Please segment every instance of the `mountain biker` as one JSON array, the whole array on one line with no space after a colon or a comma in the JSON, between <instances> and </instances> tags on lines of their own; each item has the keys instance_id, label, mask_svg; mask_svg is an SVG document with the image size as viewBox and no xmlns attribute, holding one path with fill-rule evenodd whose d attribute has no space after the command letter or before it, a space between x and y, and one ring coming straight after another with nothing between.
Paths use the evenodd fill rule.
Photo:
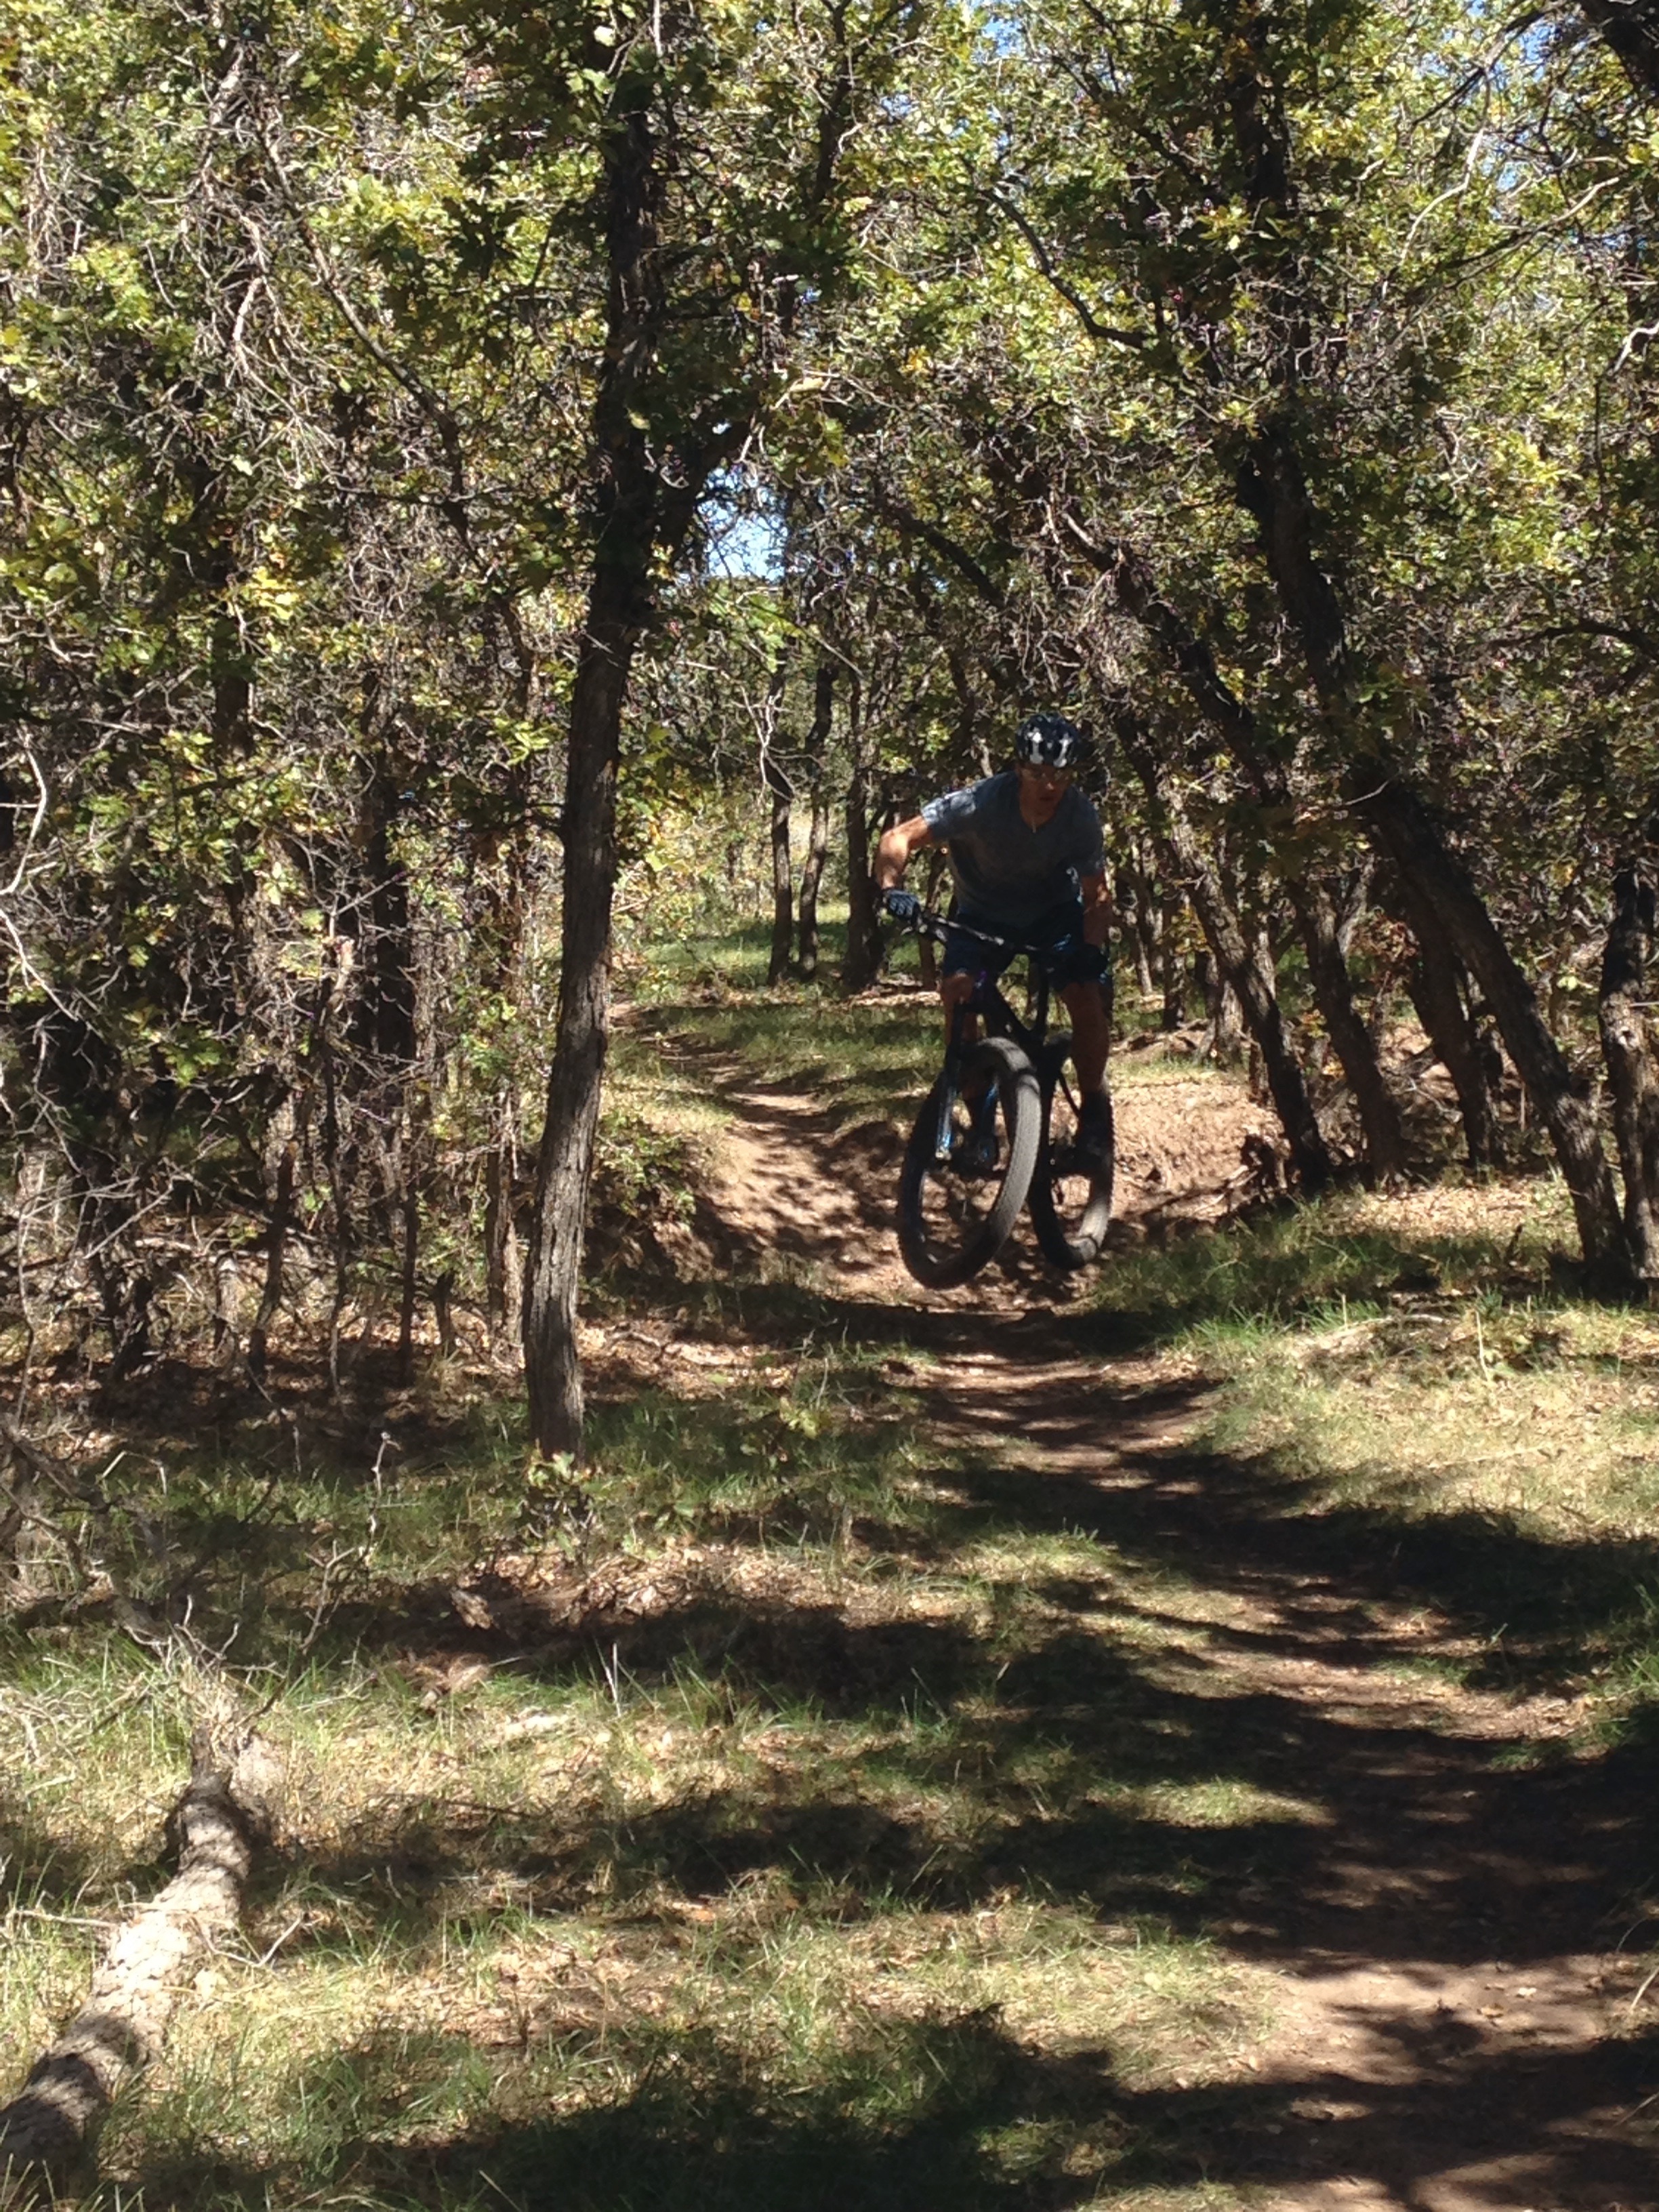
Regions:
<instances>
[{"instance_id":1,"label":"mountain biker","mask_svg":"<svg viewBox=\"0 0 1659 2212\"><path fill-rule=\"evenodd\" d=\"M920 815L886 831L878 849L874 878L889 915L908 922L921 912L921 900L900 887L906 866L917 851L943 846L948 853L957 890L948 921L999 937L1042 946L1073 1026L1073 1052L1080 1097L1079 1150L1102 1152L1109 1140L1109 1112L1104 1088L1110 1021L1104 991L1112 913L1099 814L1073 779L1090 762L1091 748L1082 730L1058 712L1029 714L1016 732L1012 768L931 800ZM998 976L1017 954L947 927L939 992L949 1022L983 975Z\"/></svg>"}]
</instances>

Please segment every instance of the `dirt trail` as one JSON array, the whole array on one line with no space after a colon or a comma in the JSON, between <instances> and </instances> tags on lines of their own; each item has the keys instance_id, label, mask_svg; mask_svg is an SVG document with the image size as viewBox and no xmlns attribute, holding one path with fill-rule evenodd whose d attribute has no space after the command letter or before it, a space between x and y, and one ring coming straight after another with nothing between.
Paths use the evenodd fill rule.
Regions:
<instances>
[{"instance_id":1,"label":"dirt trail","mask_svg":"<svg viewBox=\"0 0 1659 2212\"><path fill-rule=\"evenodd\" d=\"M757 1253L788 1256L830 1272L842 1286L890 1300L1007 1310L1011 1278L1048 1308L1067 1287L1036 1261L1024 1223L990 1276L942 1297L921 1293L897 1260L893 1198L904 1137L896 1127L873 1122L839 1131L811 1098L792 1091L733 1080L728 1069L720 1093L736 1117L724 1137L714 1209L727 1232ZM1198 1077L1127 1091L1117 1101L1116 1237L1127 1241L1215 1219L1224 1212L1256 1173L1244 1153L1248 1139L1272 1140L1272 1119L1233 1085Z\"/></svg>"},{"instance_id":2,"label":"dirt trail","mask_svg":"<svg viewBox=\"0 0 1659 2212\"><path fill-rule=\"evenodd\" d=\"M1276 1861L1211 1885L1215 1940L1276 1980L1278 2028L1244 2081L1216 2089L1202 2116L1207 2140L1222 2130L1242 2203L1311 2212L1646 2212L1659 2204L1652 2123L1659 2115L1659 2052L1632 2033L1638 1978L1610 1915L1650 1877L1651 1785L1592 1760L1537 1765L1533 1749L1583 1718L1561 1700L1468 1692L1432 1669L1459 1647L1448 1620L1395 1594L1388 1560L1343 1558L1316 1516L1285 1522L1232 1467L1190 1449L1195 1394L1145 1363L1055 1358L1054 1283L1025 1253L975 1284L939 1297L922 1293L896 1263L890 1221L898 1138L871 1128L841 1135L799 1095L741 1082L723 1089L734 1114L715 1206L734 1238L811 1269L852 1306L936 1312L939 1364L918 1387L918 1414L944 1440L995 1455L1006 1480L1026 1481L1039 1519L1164 1553L1224 1600L1222 1620L1182 1625L1164 1666L1185 1697L1227 1698L1283 1747L1283 1788L1319 1808L1312 1821L1285 1826ZM1215 1214L1237 1185L1242 1137L1261 1121L1240 1095L1210 1083L1129 1092L1119 1112L1128 1216ZM975 1309L968 1334L946 1318Z\"/></svg>"}]
</instances>

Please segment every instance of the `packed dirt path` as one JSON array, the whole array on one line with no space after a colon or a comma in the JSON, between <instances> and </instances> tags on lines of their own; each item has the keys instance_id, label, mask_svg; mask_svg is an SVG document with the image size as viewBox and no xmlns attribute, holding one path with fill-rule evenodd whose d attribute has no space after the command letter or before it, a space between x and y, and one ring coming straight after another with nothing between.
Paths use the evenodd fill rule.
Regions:
<instances>
[{"instance_id":1,"label":"packed dirt path","mask_svg":"<svg viewBox=\"0 0 1659 2212\"><path fill-rule=\"evenodd\" d=\"M720 1088L733 1115L714 1207L733 1240L805 1271L834 1296L845 1328L927 1346L915 1394L916 1418L945 1445L976 1453L1033 1521L1174 1561L1214 1596L1213 1619L1183 1622L1153 1672L1187 1698L1225 1698L1284 1791L1310 1810L1232 1868L1218 1859L1204 1893L1208 1937L1272 1982L1274 2027L1239 2078L1179 2085L1167 2116L1202 2138L1203 2203L1320 2212L1644 2212L1659 2206L1659 2048L1631 1957L1629 1900L1651 1886L1653 1785L1638 1761L1547 1754L1585 1718L1571 1702L1459 1687L1446 1661L1468 1653L1449 1620L1412 1596L1394 1561L1345 1548L1341 1530L1316 1513L1288 1518L1242 1465L1200 1449L1203 1385L1168 1362L1077 1354L1064 1297L1028 1253L957 1293L929 1297L904 1275L895 1257L890 1202L900 1139L878 1129L839 1134L809 1100L726 1073ZM1240 1093L1223 1111L1213 1084L1202 1086L1213 1127L1181 1170L1147 1176L1188 1102L1166 1086L1127 1096L1119 1111L1131 1218L1170 1206L1201 1220L1237 1188L1238 1140L1256 1122ZM1108 1594L1079 1589L1079 1608L1102 1608Z\"/></svg>"}]
</instances>

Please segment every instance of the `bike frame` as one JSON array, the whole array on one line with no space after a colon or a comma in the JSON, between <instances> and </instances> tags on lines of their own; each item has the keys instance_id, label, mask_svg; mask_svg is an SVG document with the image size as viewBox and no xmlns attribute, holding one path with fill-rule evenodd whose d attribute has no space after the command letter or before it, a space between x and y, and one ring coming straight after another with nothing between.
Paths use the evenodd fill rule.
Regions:
<instances>
[{"instance_id":1,"label":"bike frame","mask_svg":"<svg viewBox=\"0 0 1659 2212\"><path fill-rule=\"evenodd\" d=\"M1047 1035L1051 985L1043 961L1045 948L996 937L924 908L915 926L919 933L943 943L948 928L981 943L1030 959L1036 1003L1030 1022L1023 1021L1002 991L999 981L983 970L976 979L972 994L952 1011L944 1065L950 1083L941 1100L939 1126L935 1139L935 1153L942 1158L949 1148L951 1106L960 1093L960 1068L973 1040L969 1030L982 1019L988 1034L1007 1036L1024 1051L1034 1067L1038 1065Z\"/></svg>"}]
</instances>

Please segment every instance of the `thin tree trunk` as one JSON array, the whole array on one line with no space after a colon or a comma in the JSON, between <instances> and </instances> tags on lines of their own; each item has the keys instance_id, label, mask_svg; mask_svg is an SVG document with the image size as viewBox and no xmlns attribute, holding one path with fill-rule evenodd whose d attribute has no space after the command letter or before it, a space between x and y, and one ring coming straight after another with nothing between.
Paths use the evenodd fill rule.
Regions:
<instances>
[{"instance_id":1,"label":"thin tree trunk","mask_svg":"<svg viewBox=\"0 0 1659 2212\"><path fill-rule=\"evenodd\" d=\"M1159 934L1159 955L1163 988L1162 1030L1169 1033L1182 1027L1186 1018L1187 978L1183 957L1179 949L1180 902L1172 892L1166 891L1162 900Z\"/></svg>"},{"instance_id":2,"label":"thin tree trunk","mask_svg":"<svg viewBox=\"0 0 1659 2212\"><path fill-rule=\"evenodd\" d=\"M768 985L775 986L789 974L793 946L793 921L791 850L791 806L794 789L775 755L775 743L787 684L787 662L781 659L772 672L758 723L759 762L762 781L769 797L769 839L773 896L772 930L768 970Z\"/></svg>"},{"instance_id":3,"label":"thin tree trunk","mask_svg":"<svg viewBox=\"0 0 1659 2212\"><path fill-rule=\"evenodd\" d=\"M1171 849L1177 865L1187 877L1192 902L1224 980L1237 997L1247 1028L1261 1053L1268 1091L1289 1144L1297 1175L1304 1191L1312 1195L1327 1187L1333 1171L1330 1158L1279 1003L1271 972L1257 950L1254 954L1221 884L1189 828L1182 822Z\"/></svg>"},{"instance_id":4,"label":"thin tree trunk","mask_svg":"<svg viewBox=\"0 0 1659 2212\"><path fill-rule=\"evenodd\" d=\"M868 771L861 763L854 769L849 783L845 806L848 912L846 951L842 970L843 987L850 993L866 989L875 978L874 933L874 907L869 866Z\"/></svg>"},{"instance_id":5,"label":"thin tree trunk","mask_svg":"<svg viewBox=\"0 0 1659 2212\"><path fill-rule=\"evenodd\" d=\"M1253 951L1218 874L1164 783L1156 756L1137 727L1123 716L1118 726L1127 752L1146 789L1158 824L1167 875L1183 884L1221 975L1237 995L1248 1029L1261 1053L1268 1090L1291 1151L1292 1159L1303 1188L1311 1194L1323 1188L1331 1179L1331 1161L1279 1002L1271 970Z\"/></svg>"},{"instance_id":6,"label":"thin tree trunk","mask_svg":"<svg viewBox=\"0 0 1659 2212\"><path fill-rule=\"evenodd\" d=\"M819 890L828 850L830 817L827 790L821 768L814 775L811 789L811 819L808 849L804 861L799 895L799 972L802 979L810 981L816 977L820 950L820 936L817 909Z\"/></svg>"},{"instance_id":7,"label":"thin tree trunk","mask_svg":"<svg viewBox=\"0 0 1659 2212\"><path fill-rule=\"evenodd\" d=\"M1500 936L1482 899L1414 793L1391 778L1357 798L1356 806L1395 866L1424 904L1425 927L1442 931L1479 984L1528 1095L1547 1127L1571 1195L1585 1261L1593 1269L1618 1273L1629 1265L1617 1194L1595 1113L1577 1091L1569 1066L1539 1013L1534 994Z\"/></svg>"},{"instance_id":8,"label":"thin tree trunk","mask_svg":"<svg viewBox=\"0 0 1659 2212\"><path fill-rule=\"evenodd\" d=\"M617 869L617 786L623 710L637 641L650 614L653 556L677 539L665 507L671 496L658 472L635 402L637 382L654 363L666 313L657 239L663 181L649 112L650 90L643 80L615 92L618 105L605 146L603 192L609 272L605 364L593 407L591 470L601 511L569 709L562 836L562 963L555 1042L539 1152L532 1240L525 1280L523 1345L532 1449L544 1458L581 1455L585 1406L575 1328L585 1219L608 1043L613 898ZM702 489L702 481L676 487L672 495L685 525Z\"/></svg>"},{"instance_id":9,"label":"thin tree trunk","mask_svg":"<svg viewBox=\"0 0 1659 2212\"><path fill-rule=\"evenodd\" d=\"M483 1231L486 1316L493 1340L518 1333L522 1290L514 1205L519 1160L520 1099L516 1084L509 1075L501 1082L490 1103L488 1146L483 1164L485 1207ZM521 765L510 772L502 794L512 822L507 835L486 854L495 869L483 922L491 986L504 1006L520 1006L529 862L527 820L531 793L528 768ZM520 653L521 676L517 704L527 718L537 697L537 672L532 654L523 644L514 609L510 628Z\"/></svg>"},{"instance_id":10,"label":"thin tree trunk","mask_svg":"<svg viewBox=\"0 0 1659 2212\"><path fill-rule=\"evenodd\" d=\"M1126 867L1120 871L1119 910L1125 921L1128 951L1134 971L1138 994L1144 1000L1152 998L1154 989L1154 963L1157 953L1156 908L1151 884L1143 870Z\"/></svg>"},{"instance_id":11,"label":"thin tree trunk","mask_svg":"<svg viewBox=\"0 0 1659 2212\"><path fill-rule=\"evenodd\" d=\"M1412 885L1392 875L1385 879L1389 900L1409 930L1418 949L1407 970L1407 987L1436 1057L1446 1070L1458 1098L1470 1169L1479 1170L1498 1162L1503 1155L1501 1132L1480 1042L1464 1006L1455 958L1434 922L1432 914Z\"/></svg>"},{"instance_id":12,"label":"thin tree trunk","mask_svg":"<svg viewBox=\"0 0 1659 2212\"><path fill-rule=\"evenodd\" d=\"M278 1160L267 1245L265 1276L260 1304L249 1334L246 1356L248 1370L255 1378L262 1378L267 1367L268 1332L279 1308L283 1293L287 1243L293 1218L297 1156L296 1140L291 1133L283 1144Z\"/></svg>"},{"instance_id":13,"label":"thin tree trunk","mask_svg":"<svg viewBox=\"0 0 1659 2212\"><path fill-rule=\"evenodd\" d=\"M492 1335L499 1338L507 1328L516 1328L522 1291L514 1202L518 1158L515 1101L511 1088L505 1086L497 1093L492 1107L492 1137L485 1161L485 1211L486 1310Z\"/></svg>"},{"instance_id":14,"label":"thin tree trunk","mask_svg":"<svg viewBox=\"0 0 1659 2212\"><path fill-rule=\"evenodd\" d=\"M848 915L846 957L842 971L843 988L850 993L866 989L875 979L878 967L878 932L870 856L871 764L866 756L858 687L855 679L851 704L854 763L845 805Z\"/></svg>"},{"instance_id":15,"label":"thin tree trunk","mask_svg":"<svg viewBox=\"0 0 1659 2212\"><path fill-rule=\"evenodd\" d=\"M1615 873L1613 913L1601 970L1600 1030L1613 1107L1614 1124L1625 1185L1624 1223L1635 1273L1646 1284L1659 1279L1659 1078L1656 1075L1650 1035L1642 1006L1647 946L1654 925L1654 889L1635 866L1626 864Z\"/></svg>"},{"instance_id":16,"label":"thin tree trunk","mask_svg":"<svg viewBox=\"0 0 1659 2212\"><path fill-rule=\"evenodd\" d=\"M773 887L773 924L768 975L769 984L776 985L789 974L793 936L793 908L790 842L791 816L791 790L787 782L774 767L769 770L769 832Z\"/></svg>"},{"instance_id":17,"label":"thin tree trunk","mask_svg":"<svg viewBox=\"0 0 1659 2212\"><path fill-rule=\"evenodd\" d=\"M817 902L828 847L830 817L826 769L833 726L835 670L831 663L823 659L815 672L813 714L808 744L811 781L811 825L799 892L799 971L804 981L816 976L820 949Z\"/></svg>"},{"instance_id":18,"label":"thin tree trunk","mask_svg":"<svg viewBox=\"0 0 1659 2212\"><path fill-rule=\"evenodd\" d=\"M405 1130L401 1196L402 1224L399 1322L396 1372L399 1384L406 1388L414 1379L414 1324L418 1297L418 1267L420 1230L419 1140L413 1121Z\"/></svg>"},{"instance_id":19,"label":"thin tree trunk","mask_svg":"<svg viewBox=\"0 0 1659 2212\"><path fill-rule=\"evenodd\" d=\"M1398 1105L1383 1075L1376 1041L1355 1005L1350 973L1340 944L1340 916L1325 886L1287 873L1281 878L1293 910L1307 959L1310 985L1359 1114L1370 1178L1384 1185L1401 1179L1407 1168L1407 1149Z\"/></svg>"},{"instance_id":20,"label":"thin tree trunk","mask_svg":"<svg viewBox=\"0 0 1659 2212\"><path fill-rule=\"evenodd\" d=\"M561 973L556 1029L538 1163L532 1243L525 1280L524 1352L532 1446L545 1458L580 1454L585 1406L575 1328L585 1216L608 1044L612 904L617 866L616 784L623 706L637 636L633 580L608 563L595 574L572 696L563 832L564 860Z\"/></svg>"}]
</instances>

